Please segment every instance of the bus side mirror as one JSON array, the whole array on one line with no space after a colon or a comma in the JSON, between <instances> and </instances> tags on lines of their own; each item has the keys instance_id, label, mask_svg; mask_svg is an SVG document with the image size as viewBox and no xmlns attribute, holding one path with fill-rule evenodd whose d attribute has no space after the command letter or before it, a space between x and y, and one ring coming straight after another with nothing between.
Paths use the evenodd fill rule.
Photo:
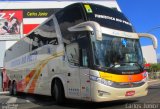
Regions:
<instances>
[{"instance_id":1,"label":"bus side mirror","mask_svg":"<svg viewBox=\"0 0 160 109\"><path fill-rule=\"evenodd\" d=\"M99 24L93 21L86 21L88 22L84 22L76 25L68 28L68 30L72 32L73 31L93 31L95 34L97 40L102 40L102 37L101 28Z\"/></svg>"},{"instance_id":2,"label":"bus side mirror","mask_svg":"<svg viewBox=\"0 0 160 109\"><path fill-rule=\"evenodd\" d=\"M66 46L66 52L68 60L71 64L79 65L79 48L78 43L73 43Z\"/></svg>"},{"instance_id":3,"label":"bus side mirror","mask_svg":"<svg viewBox=\"0 0 160 109\"><path fill-rule=\"evenodd\" d=\"M148 63L147 63L145 64L144 65L144 70L149 70L149 67L152 66Z\"/></svg>"},{"instance_id":4,"label":"bus side mirror","mask_svg":"<svg viewBox=\"0 0 160 109\"><path fill-rule=\"evenodd\" d=\"M158 43L157 39L154 35L146 33L138 33L139 38L140 37L145 37L153 39L152 40L154 49L156 49L158 47Z\"/></svg>"}]
</instances>

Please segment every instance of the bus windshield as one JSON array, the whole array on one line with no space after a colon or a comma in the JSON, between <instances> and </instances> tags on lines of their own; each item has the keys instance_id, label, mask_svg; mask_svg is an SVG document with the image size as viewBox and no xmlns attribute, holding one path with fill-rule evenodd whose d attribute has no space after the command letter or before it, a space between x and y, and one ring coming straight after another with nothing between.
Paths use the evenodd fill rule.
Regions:
<instances>
[{"instance_id":1,"label":"bus windshield","mask_svg":"<svg viewBox=\"0 0 160 109\"><path fill-rule=\"evenodd\" d=\"M101 68L110 69L114 70L116 72L122 72L120 73L127 71L135 71L140 72L141 69L142 71L143 58L141 50L141 47L138 39L132 39L120 37L112 36L106 34L102 34L103 38L102 41L96 40L97 41L92 41L93 47L94 57L94 61L95 65Z\"/></svg>"}]
</instances>

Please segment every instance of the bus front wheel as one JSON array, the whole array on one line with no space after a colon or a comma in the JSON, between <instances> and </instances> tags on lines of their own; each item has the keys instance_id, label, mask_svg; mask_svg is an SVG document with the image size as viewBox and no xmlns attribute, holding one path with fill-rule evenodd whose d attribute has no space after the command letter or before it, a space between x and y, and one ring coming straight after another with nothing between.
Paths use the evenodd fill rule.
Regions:
<instances>
[{"instance_id":1,"label":"bus front wheel","mask_svg":"<svg viewBox=\"0 0 160 109\"><path fill-rule=\"evenodd\" d=\"M65 99L64 95L64 91L63 86L60 80L56 79L53 87L53 96L57 104L61 104L64 103L64 97Z\"/></svg>"}]
</instances>

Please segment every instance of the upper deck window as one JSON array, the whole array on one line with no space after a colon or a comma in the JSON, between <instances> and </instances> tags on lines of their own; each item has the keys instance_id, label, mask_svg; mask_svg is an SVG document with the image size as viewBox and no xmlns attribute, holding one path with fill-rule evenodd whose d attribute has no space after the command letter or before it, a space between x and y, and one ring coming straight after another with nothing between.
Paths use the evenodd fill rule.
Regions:
<instances>
[{"instance_id":1,"label":"upper deck window","mask_svg":"<svg viewBox=\"0 0 160 109\"><path fill-rule=\"evenodd\" d=\"M56 17L60 26L61 31L62 35L63 38L67 40L70 40L71 34L72 33L68 31L68 28L75 25L80 23L84 21L84 17L82 8L78 5L74 5L76 6L72 6L62 10L56 14Z\"/></svg>"}]
</instances>

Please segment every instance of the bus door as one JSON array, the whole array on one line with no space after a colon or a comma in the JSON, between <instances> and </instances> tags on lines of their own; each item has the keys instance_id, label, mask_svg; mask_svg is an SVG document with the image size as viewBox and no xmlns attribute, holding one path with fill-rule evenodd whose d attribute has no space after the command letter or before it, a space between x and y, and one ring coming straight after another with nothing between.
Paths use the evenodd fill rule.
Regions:
<instances>
[{"instance_id":1,"label":"bus door","mask_svg":"<svg viewBox=\"0 0 160 109\"><path fill-rule=\"evenodd\" d=\"M90 45L91 45L90 42L90 37L87 35L89 35L88 32L79 32L77 39L77 40L79 47L79 66L80 72L79 70L80 74L80 81L81 95L81 99L86 100L90 100L90 96L91 96L90 92L91 92L89 75L90 75L89 63L90 57L89 59L90 49L91 48Z\"/></svg>"},{"instance_id":2,"label":"bus door","mask_svg":"<svg viewBox=\"0 0 160 109\"><path fill-rule=\"evenodd\" d=\"M90 44L89 37L88 37L86 32L80 32L78 39L78 42L77 40L79 47L79 59L80 75L80 83L81 95L81 99L86 100L90 100L90 94L91 96L90 91L91 93L90 86L90 81L89 77L90 73L89 64L89 56L90 48L89 50L90 46L89 48Z\"/></svg>"},{"instance_id":3,"label":"bus door","mask_svg":"<svg viewBox=\"0 0 160 109\"><path fill-rule=\"evenodd\" d=\"M91 93L90 84L90 78L89 80L90 71L88 67L88 57L87 52L88 54L87 49L81 49L80 52L81 50L80 61L81 59L80 64L81 62L80 67L80 77L81 85L80 83L81 87L81 99L86 100L91 100L90 95L91 97L90 91Z\"/></svg>"},{"instance_id":4,"label":"bus door","mask_svg":"<svg viewBox=\"0 0 160 109\"><path fill-rule=\"evenodd\" d=\"M73 43L73 44L68 45L66 51L67 51L67 55L69 63L69 69L67 73L67 84L68 92L68 96L74 98L86 100L90 100L90 82L89 75L90 71L88 67L88 49L84 48L79 48L79 45L77 43Z\"/></svg>"},{"instance_id":5,"label":"bus door","mask_svg":"<svg viewBox=\"0 0 160 109\"><path fill-rule=\"evenodd\" d=\"M88 60L89 54L89 41L88 32L76 32L72 35L73 37L71 42L73 42L66 47L66 48L68 60L71 65L72 62L72 71L68 72L70 73L68 77L69 81L68 79L69 82L72 81L72 83L68 83L68 94L73 96L73 95L78 97L80 99L88 100L90 96L90 89L89 72Z\"/></svg>"},{"instance_id":6,"label":"bus door","mask_svg":"<svg viewBox=\"0 0 160 109\"><path fill-rule=\"evenodd\" d=\"M68 97L70 98L81 99L80 88L80 83L79 68L79 54L78 45L77 43L73 43L66 46L66 52L68 60L68 64L67 75L67 87Z\"/></svg>"}]
</instances>

